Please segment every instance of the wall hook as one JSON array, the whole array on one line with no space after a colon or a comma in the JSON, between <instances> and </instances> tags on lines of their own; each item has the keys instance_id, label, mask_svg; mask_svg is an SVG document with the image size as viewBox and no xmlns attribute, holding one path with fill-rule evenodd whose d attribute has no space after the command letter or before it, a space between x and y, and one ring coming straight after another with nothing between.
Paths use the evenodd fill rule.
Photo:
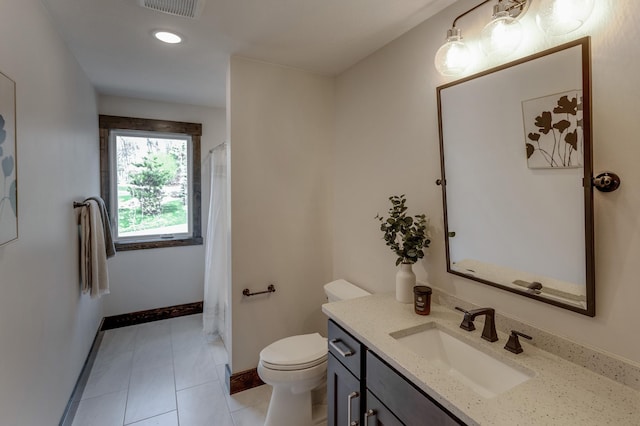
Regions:
<instances>
[{"instance_id":1,"label":"wall hook","mask_svg":"<svg viewBox=\"0 0 640 426\"><path fill-rule=\"evenodd\" d=\"M593 186L597 189L602 192L611 192L616 190L619 188L621 181L618 175L612 172L603 172L596 176L592 181Z\"/></svg>"}]
</instances>

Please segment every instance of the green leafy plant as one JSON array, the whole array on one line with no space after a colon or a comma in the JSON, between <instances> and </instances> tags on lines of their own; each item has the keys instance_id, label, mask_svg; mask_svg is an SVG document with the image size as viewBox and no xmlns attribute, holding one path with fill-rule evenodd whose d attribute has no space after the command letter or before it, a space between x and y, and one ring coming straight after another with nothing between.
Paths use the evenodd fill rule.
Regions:
<instances>
[{"instance_id":1,"label":"green leafy plant","mask_svg":"<svg viewBox=\"0 0 640 426\"><path fill-rule=\"evenodd\" d=\"M381 222L380 229L384 234L384 239L387 245L398 257L396 261L396 266L402 263L414 264L420 259L424 257L424 249L429 247L430 242L429 225L429 220L424 213L412 217L407 215L406 199L404 194L401 195L388 197L392 205L388 213L390 217L386 218L376 214L376 218Z\"/></svg>"},{"instance_id":2,"label":"green leafy plant","mask_svg":"<svg viewBox=\"0 0 640 426\"><path fill-rule=\"evenodd\" d=\"M156 216L162 213L162 203L164 196L164 186L175 178L177 170L177 165L174 157L167 154L156 154L144 157L143 162L132 164L137 168L129 176L129 181L131 185L129 189L131 196L139 200L143 216L144 215Z\"/></svg>"}]
</instances>

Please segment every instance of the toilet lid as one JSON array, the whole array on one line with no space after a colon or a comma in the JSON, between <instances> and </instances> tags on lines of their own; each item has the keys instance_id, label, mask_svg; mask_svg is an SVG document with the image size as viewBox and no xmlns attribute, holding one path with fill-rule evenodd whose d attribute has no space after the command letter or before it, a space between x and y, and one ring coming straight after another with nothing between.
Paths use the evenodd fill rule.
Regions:
<instances>
[{"instance_id":1,"label":"toilet lid","mask_svg":"<svg viewBox=\"0 0 640 426\"><path fill-rule=\"evenodd\" d=\"M310 368L324 362L327 358L327 339L316 333L311 334L301 335L288 337L277 341L264 348L260 353L260 359L265 367L280 370L296 370Z\"/></svg>"}]
</instances>

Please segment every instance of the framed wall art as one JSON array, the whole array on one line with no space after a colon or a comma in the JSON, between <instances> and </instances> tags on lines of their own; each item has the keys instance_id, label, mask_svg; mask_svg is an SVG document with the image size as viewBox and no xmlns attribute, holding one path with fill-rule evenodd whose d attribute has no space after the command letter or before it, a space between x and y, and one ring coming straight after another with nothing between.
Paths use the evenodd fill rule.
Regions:
<instances>
[{"instance_id":1,"label":"framed wall art","mask_svg":"<svg viewBox=\"0 0 640 426\"><path fill-rule=\"evenodd\" d=\"M18 203L16 140L16 87L15 82L0 71L0 245L4 245L18 238Z\"/></svg>"},{"instance_id":2,"label":"framed wall art","mask_svg":"<svg viewBox=\"0 0 640 426\"><path fill-rule=\"evenodd\" d=\"M582 90L577 90L570 91L523 101L522 105L526 145L527 163L529 168L576 168L582 166L583 146Z\"/></svg>"}]
</instances>

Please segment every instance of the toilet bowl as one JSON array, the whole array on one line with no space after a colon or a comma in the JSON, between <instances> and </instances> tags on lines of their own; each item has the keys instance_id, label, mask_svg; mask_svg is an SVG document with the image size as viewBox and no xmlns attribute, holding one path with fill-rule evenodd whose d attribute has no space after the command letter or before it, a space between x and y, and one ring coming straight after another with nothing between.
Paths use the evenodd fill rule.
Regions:
<instances>
[{"instance_id":1,"label":"toilet bowl","mask_svg":"<svg viewBox=\"0 0 640 426\"><path fill-rule=\"evenodd\" d=\"M264 348L260 353L260 359L257 371L262 380L273 387L272 394L264 426L280 426L284 425L307 426L322 424L326 421L326 406L321 405L314 408L313 403L319 397L314 392L326 390L327 354L328 354L327 339L316 333L293 336L276 341ZM337 280L323 286L330 302L369 295L366 291L344 280Z\"/></svg>"},{"instance_id":2,"label":"toilet bowl","mask_svg":"<svg viewBox=\"0 0 640 426\"><path fill-rule=\"evenodd\" d=\"M310 425L314 424L312 409L312 391L326 382L327 358L327 340L317 333L311 334L294 336L276 341L262 350L258 367L258 373L262 380L273 387L272 394L265 425ZM319 422L325 419L314 419Z\"/></svg>"}]
</instances>

